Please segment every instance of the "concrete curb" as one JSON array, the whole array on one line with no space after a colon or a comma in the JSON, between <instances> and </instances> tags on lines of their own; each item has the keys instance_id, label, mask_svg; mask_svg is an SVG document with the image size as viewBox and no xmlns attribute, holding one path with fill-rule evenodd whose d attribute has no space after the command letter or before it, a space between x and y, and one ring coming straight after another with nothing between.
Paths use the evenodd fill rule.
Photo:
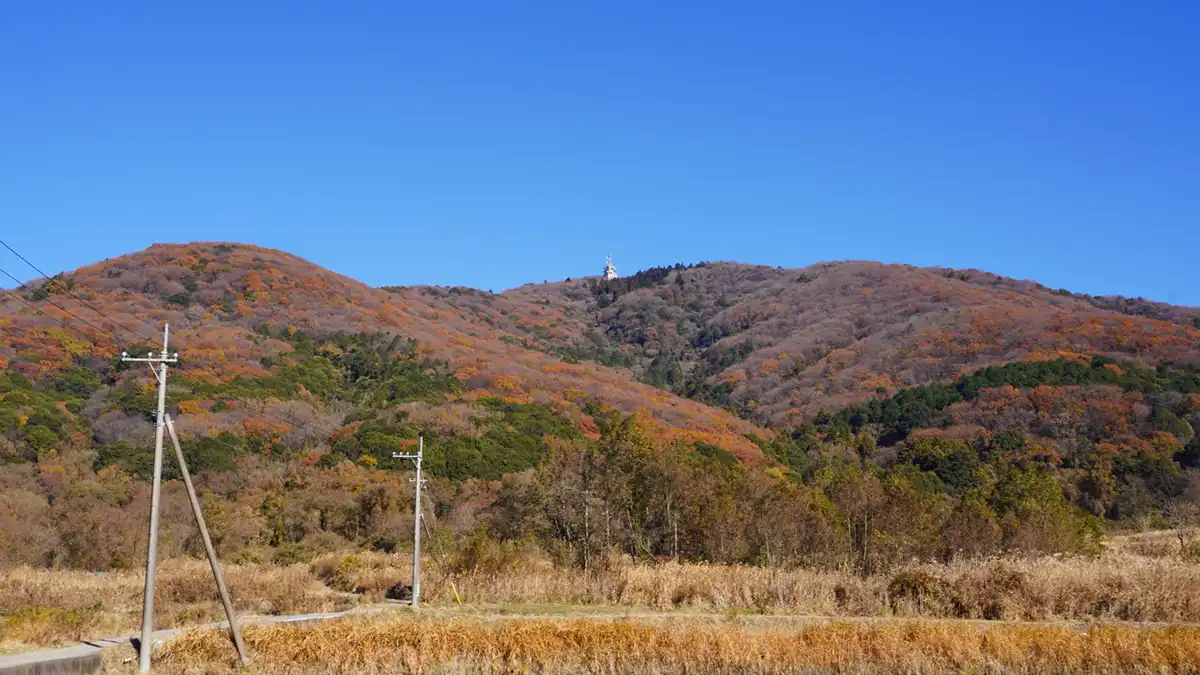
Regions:
<instances>
[{"instance_id":1,"label":"concrete curb","mask_svg":"<svg viewBox=\"0 0 1200 675\"><path fill-rule=\"evenodd\" d=\"M90 644L83 644L65 648L0 656L0 672L4 675L49 675L53 674L76 675L88 675L99 672L102 666L101 647Z\"/></svg>"}]
</instances>

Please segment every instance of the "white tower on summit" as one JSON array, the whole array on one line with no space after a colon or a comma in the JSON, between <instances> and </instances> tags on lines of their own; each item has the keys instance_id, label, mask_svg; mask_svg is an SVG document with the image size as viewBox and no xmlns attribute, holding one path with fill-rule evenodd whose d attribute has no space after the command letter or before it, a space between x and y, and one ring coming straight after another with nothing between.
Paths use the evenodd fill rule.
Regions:
<instances>
[{"instance_id":1,"label":"white tower on summit","mask_svg":"<svg viewBox=\"0 0 1200 675\"><path fill-rule=\"evenodd\" d=\"M612 265L612 255L608 254L606 258L606 263L603 274L604 278L607 280L617 279L618 275L616 268Z\"/></svg>"}]
</instances>

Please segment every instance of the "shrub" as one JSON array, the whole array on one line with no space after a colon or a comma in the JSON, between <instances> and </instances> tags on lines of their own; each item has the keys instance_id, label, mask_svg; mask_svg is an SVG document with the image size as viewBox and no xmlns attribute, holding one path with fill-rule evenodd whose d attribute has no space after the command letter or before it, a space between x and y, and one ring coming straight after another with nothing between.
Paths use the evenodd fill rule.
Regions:
<instances>
[{"instance_id":1,"label":"shrub","mask_svg":"<svg viewBox=\"0 0 1200 675\"><path fill-rule=\"evenodd\" d=\"M893 574L887 585L887 590L890 610L895 613L905 613L908 607L915 607L916 613L937 615L958 614L954 608L957 604L953 587L930 569L922 567L911 567L900 570Z\"/></svg>"},{"instance_id":2,"label":"shrub","mask_svg":"<svg viewBox=\"0 0 1200 675\"><path fill-rule=\"evenodd\" d=\"M467 573L486 576L498 575L517 569L525 559L517 542L499 542L488 535L486 528L481 528L470 536L460 541L451 553L447 562L447 569L452 572L462 574Z\"/></svg>"}]
</instances>

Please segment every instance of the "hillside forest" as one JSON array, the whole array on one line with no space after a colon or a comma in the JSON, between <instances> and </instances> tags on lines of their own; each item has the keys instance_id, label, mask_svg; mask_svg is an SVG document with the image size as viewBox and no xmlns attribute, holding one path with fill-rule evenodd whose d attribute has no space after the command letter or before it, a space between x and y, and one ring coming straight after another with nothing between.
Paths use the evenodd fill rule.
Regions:
<instances>
[{"instance_id":1,"label":"hillside forest","mask_svg":"<svg viewBox=\"0 0 1200 675\"><path fill-rule=\"evenodd\" d=\"M411 466L391 457L424 437L434 539L472 538L541 549L566 566L597 567L612 557L851 568L869 574L912 559L945 560L1010 551L1095 553L1106 533L1122 528L1190 525L1200 497L1200 311L1139 300L1082 296L983 273L839 262L793 271L725 263L673 265L610 281L593 277L528 286L498 294L462 288L368 287L281 252L238 244L199 243L159 246L10 289L0 309L0 563L105 570L137 566L144 556L156 397L153 375L117 356L150 352L167 321L181 362L169 373L168 410L176 421L218 550L229 560L289 563L352 547L394 551L412 534ZM168 452L160 556L200 553L182 486Z\"/></svg>"}]
</instances>

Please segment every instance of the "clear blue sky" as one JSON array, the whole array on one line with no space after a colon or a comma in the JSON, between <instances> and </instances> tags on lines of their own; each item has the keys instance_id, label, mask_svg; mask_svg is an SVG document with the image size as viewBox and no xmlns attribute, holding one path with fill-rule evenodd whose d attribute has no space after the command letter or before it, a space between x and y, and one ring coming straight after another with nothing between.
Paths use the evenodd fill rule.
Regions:
<instances>
[{"instance_id":1,"label":"clear blue sky","mask_svg":"<svg viewBox=\"0 0 1200 675\"><path fill-rule=\"evenodd\" d=\"M792 267L842 258L984 269L1070 289L1200 304L1200 3L1192 2L644 2L513 2L497 2L0 3L0 233L38 265L55 272L164 241L234 240L285 249L371 284L460 284L493 289L599 272L608 251L622 271L681 261L730 260ZM0 267L29 275L7 252L0 251Z\"/></svg>"}]
</instances>

